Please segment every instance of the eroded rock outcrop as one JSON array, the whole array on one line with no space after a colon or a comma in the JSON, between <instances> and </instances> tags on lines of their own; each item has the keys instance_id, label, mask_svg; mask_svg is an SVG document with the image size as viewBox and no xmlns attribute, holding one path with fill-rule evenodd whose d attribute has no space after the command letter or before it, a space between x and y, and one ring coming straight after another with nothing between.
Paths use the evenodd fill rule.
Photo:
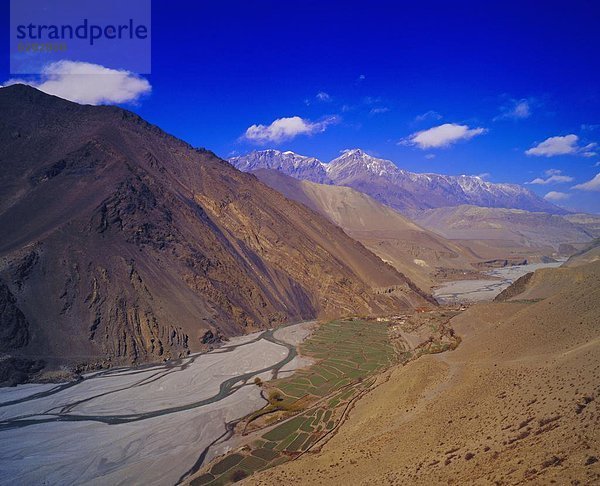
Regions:
<instances>
[{"instance_id":1,"label":"eroded rock outcrop","mask_svg":"<svg viewBox=\"0 0 600 486\"><path fill-rule=\"evenodd\" d=\"M29 330L29 324L23 313L17 305L16 299L6 284L0 281L0 352L4 352L25 347L29 342L30 335Z\"/></svg>"}]
</instances>

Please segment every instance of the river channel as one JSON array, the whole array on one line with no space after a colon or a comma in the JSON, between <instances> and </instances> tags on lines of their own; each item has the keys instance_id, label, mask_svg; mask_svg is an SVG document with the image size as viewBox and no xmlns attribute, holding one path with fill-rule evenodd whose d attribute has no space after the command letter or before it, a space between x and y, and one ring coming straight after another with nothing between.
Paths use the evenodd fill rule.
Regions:
<instances>
[{"instance_id":1,"label":"river channel","mask_svg":"<svg viewBox=\"0 0 600 486\"><path fill-rule=\"evenodd\" d=\"M315 323L305 322L236 338L216 350L160 364L106 370L86 375L79 381L61 384L32 384L0 389L0 484L176 484L194 472L204 463L232 446L232 426L242 417L262 407L266 403L254 381L256 377L267 380L286 374L305 364L296 352L296 346L309 335Z\"/></svg>"}]
</instances>

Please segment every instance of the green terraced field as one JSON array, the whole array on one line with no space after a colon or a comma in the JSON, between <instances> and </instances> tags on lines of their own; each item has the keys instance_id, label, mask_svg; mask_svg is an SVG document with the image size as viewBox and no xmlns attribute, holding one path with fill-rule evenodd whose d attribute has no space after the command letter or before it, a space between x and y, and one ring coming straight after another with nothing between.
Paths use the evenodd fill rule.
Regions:
<instances>
[{"instance_id":1,"label":"green terraced field","mask_svg":"<svg viewBox=\"0 0 600 486\"><path fill-rule=\"evenodd\" d=\"M281 391L280 402L289 410L299 409L299 413L281 422L263 434L259 440L250 445L248 451L231 453L221 459L206 472L191 482L196 485L214 485L228 484L241 477L286 461L307 450L331 432L340 421L348 405L357 394L369 388L375 381L370 376L396 362L398 357L390 341L385 323L358 321L334 321L321 325L307 341L300 346L301 354L314 358L317 362L308 369L299 371L289 377L269 382L266 389ZM273 412L278 412L277 407L272 405Z\"/></svg>"}]
</instances>

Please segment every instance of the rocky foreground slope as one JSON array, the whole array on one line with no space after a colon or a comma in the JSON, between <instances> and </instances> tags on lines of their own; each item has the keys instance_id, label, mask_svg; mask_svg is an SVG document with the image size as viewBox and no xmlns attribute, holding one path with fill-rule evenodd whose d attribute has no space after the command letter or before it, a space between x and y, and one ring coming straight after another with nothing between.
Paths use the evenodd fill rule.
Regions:
<instances>
[{"instance_id":1,"label":"rocky foreground slope","mask_svg":"<svg viewBox=\"0 0 600 486\"><path fill-rule=\"evenodd\" d=\"M138 362L180 356L224 337L292 320L352 313L375 314L429 302L411 282L324 218L260 183L254 176L240 172L207 150L195 149L127 111L114 107L83 106L47 95L27 86L16 85L0 89L0 263L0 350L13 358L2 358L26 374L38 366L37 359L53 365L68 362L108 364Z\"/></svg>"},{"instance_id":2,"label":"rocky foreground slope","mask_svg":"<svg viewBox=\"0 0 600 486\"><path fill-rule=\"evenodd\" d=\"M585 265L540 272L510 295L510 301L475 305L449 322L463 339L462 344L452 352L424 356L392 371L387 382L357 403L346 422L320 453L304 455L297 460L253 476L245 482L250 485L285 484L517 484L528 482L535 484L598 484L600 479L600 261Z\"/></svg>"}]
</instances>

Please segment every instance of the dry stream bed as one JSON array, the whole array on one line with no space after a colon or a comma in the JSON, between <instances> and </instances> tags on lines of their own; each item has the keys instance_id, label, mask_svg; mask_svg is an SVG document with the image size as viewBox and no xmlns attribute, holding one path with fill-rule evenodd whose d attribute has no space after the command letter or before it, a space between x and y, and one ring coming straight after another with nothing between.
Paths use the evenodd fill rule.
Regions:
<instances>
[{"instance_id":1,"label":"dry stream bed","mask_svg":"<svg viewBox=\"0 0 600 486\"><path fill-rule=\"evenodd\" d=\"M359 398L385 380L384 370L425 353L436 353L455 347L459 341L447 323L457 310L437 310L376 320L351 319L320 324L306 322L233 339L226 345L213 351L158 365L115 369L87 374L81 381L61 384L32 384L0 389L0 484L179 484L227 484L253 473L316 451L333 436Z\"/></svg>"},{"instance_id":2,"label":"dry stream bed","mask_svg":"<svg viewBox=\"0 0 600 486\"><path fill-rule=\"evenodd\" d=\"M257 377L266 381L306 364L296 354L296 345L310 333L313 323L302 323L236 338L217 350L158 365L114 369L85 375L81 381L62 384L32 384L0 389L0 484L175 484L194 472L206 461L226 450L232 437L232 428L237 420L262 407L266 402L253 380Z\"/></svg>"}]
</instances>

